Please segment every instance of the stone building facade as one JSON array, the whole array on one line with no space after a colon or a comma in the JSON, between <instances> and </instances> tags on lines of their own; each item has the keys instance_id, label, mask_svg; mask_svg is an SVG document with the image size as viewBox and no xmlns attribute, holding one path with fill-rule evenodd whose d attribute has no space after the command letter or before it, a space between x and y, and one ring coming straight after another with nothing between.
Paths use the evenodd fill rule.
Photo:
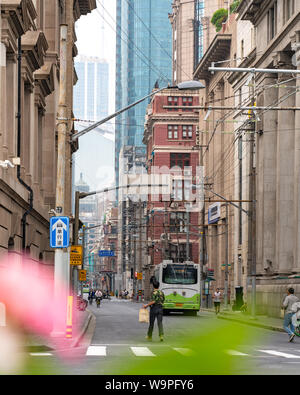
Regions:
<instances>
[{"instance_id":1,"label":"stone building facade","mask_svg":"<svg viewBox=\"0 0 300 395\"><path fill-rule=\"evenodd\" d=\"M213 272L212 278L216 281L211 281L209 285L211 295L214 289L218 287L224 292L228 291L228 300L235 299L233 275L233 218L238 208L225 201L233 201L234 191L234 180L233 176L235 166L233 145L235 137L233 132L234 128L232 122L228 122L231 118L232 111L226 109L234 105L233 93L231 85L228 80L228 73L221 72L213 74L208 70L212 63L231 64L228 60L235 57L236 49L236 30L235 15L231 15L223 29L215 35L194 72L194 79L203 80L206 88L200 91L200 107L199 128L200 140L198 148L200 162L204 167L204 177L205 199L203 214L203 222L205 226L204 267L204 273ZM209 221L209 212L214 206L219 212L218 221Z\"/></svg>"},{"instance_id":2,"label":"stone building facade","mask_svg":"<svg viewBox=\"0 0 300 395\"><path fill-rule=\"evenodd\" d=\"M0 255L4 254L8 251L20 252L24 249L35 260L53 261L53 255L49 245L49 210L55 209L57 144L56 139L56 121L59 91L59 53L60 23L68 24L68 57L67 90L68 125L69 133L73 132L72 116L73 86L76 82L76 73L74 73L73 59L77 53L75 42L74 25L79 16L86 14L96 7L95 0L69 0L65 1L27 0L1 0L0 5L1 12L0 27L0 90L1 94L0 109L0 161L11 161L16 167L0 168ZM70 143L70 133L67 137L66 160L65 205L65 214L71 216L71 175L72 167L71 158L78 146Z\"/></svg>"},{"instance_id":3,"label":"stone building facade","mask_svg":"<svg viewBox=\"0 0 300 395\"><path fill-rule=\"evenodd\" d=\"M173 43L172 47L173 55L173 83L175 84L192 79L194 69L196 52L195 50L196 40L197 39L195 25L196 27L195 14L195 3L188 0L174 0L172 6L172 12L169 16L169 19L172 26Z\"/></svg>"},{"instance_id":4,"label":"stone building facade","mask_svg":"<svg viewBox=\"0 0 300 395\"><path fill-rule=\"evenodd\" d=\"M257 105L264 108L254 115L254 121L249 134L253 140L253 167L256 207L254 235L256 242L255 250L249 254L249 263L254 262L256 269L256 295L258 311L274 315L279 315L282 298L288 286L293 285L298 293L300 289L299 280L299 174L300 170L299 151L299 113L291 108L299 106L298 80L294 74L282 74L279 69L294 70L299 67L299 52L300 3L296 1L290 0L241 1L238 11L237 26L243 26L244 37L239 37L248 49L245 57L238 63L239 67L267 69L278 69L278 73L256 73L254 77L235 72L230 78L237 100L242 89L248 84L252 103L256 101ZM243 165L247 169L252 153L248 150L243 160ZM244 187L245 192L251 189L246 180ZM242 227L247 235L247 222ZM254 37L252 49L249 40ZM283 107L291 109L283 111ZM249 292L253 291L250 285Z\"/></svg>"}]
</instances>

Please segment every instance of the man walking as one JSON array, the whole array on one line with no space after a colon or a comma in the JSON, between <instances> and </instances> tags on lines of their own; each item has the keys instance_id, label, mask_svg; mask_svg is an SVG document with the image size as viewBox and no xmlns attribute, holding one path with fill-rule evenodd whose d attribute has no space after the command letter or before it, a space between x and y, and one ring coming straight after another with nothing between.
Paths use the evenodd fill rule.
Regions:
<instances>
[{"instance_id":1,"label":"man walking","mask_svg":"<svg viewBox=\"0 0 300 395\"><path fill-rule=\"evenodd\" d=\"M220 313L221 294L220 290L218 289L220 288L217 288L215 293L214 294L214 303L216 316L219 312Z\"/></svg>"},{"instance_id":2,"label":"man walking","mask_svg":"<svg viewBox=\"0 0 300 395\"><path fill-rule=\"evenodd\" d=\"M150 282L153 284L154 290L152 294L151 300L148 304L143 306L144 308L151 307L150 312L150 319L148 333L146 339L150 341L152 340L152 336L154 325L155 319L157 318L159 333L160 341L163 341L163 326L162 322L163 318L163 305L165 298L164 294L163 292L159 290L159 282L154 279Z\"/></svg>"},{"instance_id":3,"label":"man walking","mask_svg":"<svg viewBox=\"0 0 300 395\"><path fill-rule=\"evenodd\" d=\"M284 321L283 326L285 330L289 335L289 342L292 342L295 336L294 329L295 329L292 323L292 317L294 313L292 309L292 305L297 302L299 302L299 298L294 295L294 289L290 287L287 291L287 295L284 300L282 306L285 311L284 317Z\"/></svg>"}]
</instances>

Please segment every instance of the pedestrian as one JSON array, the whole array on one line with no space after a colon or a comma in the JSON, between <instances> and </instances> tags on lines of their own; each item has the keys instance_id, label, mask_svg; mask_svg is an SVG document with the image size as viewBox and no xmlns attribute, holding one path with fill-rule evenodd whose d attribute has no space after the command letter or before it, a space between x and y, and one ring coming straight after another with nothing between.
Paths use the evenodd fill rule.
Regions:
<instances>
[{"instance_id":1,"label":"pedestrian","mask_svg":"<svg viewBox=\"0 0 300 395\"><path fill-rule=\"evenodd\" d=\"M160 341L163 341L164 337L163 326L162 320L163 322L163 305L165 298L164 293L160 290L159 289L159 283L157 280L153 280L152 283L154 290L151 297L151 301L146 305L143 305L144 309L150 306L150 319L148 331L146 338L146 339L150 341L152 340L152 336L155 320L156 319L157 319Z\"/></svg>"},{"instance_id":2,"label":"pedestrian","mask_svg":"<svg viewBox=\"0 0 300 395\"><path fill-rule=\"evenodd\" d=\"M214 303L216 316L219 312L220 313L221 294L220 290L218 289L220 288L217 288L215 293L214 294Z\"/></svg>"},{"instance_id":3,"label":"pedestrian","mask_svg":"<svg viewBox=\"0 0 300 395\"><path fill-rule=\"evenodd\" d=\"M118 290L116 290L115 293L116 298L118 298Z\"/></svg>"},{"instance_id":4,"label":"pedestrian","mask_svg":"<svg viewBox=\"0 0 300 395\"><path fill-rule=\"evenodd\" d=\"M94 290L92 289L90 289L88 297L89 303L92 304L94 296Z\"/></svg>"},{"instance_id":5,"label":"pedestrian","mask_svg":"<svg viewBox=\"0 0 300 395\"><path fill-rule=\"evenodd\" d=\"M283 309L285 310L284 315L284 321L283 326L285 330L289 335L289 342L292 342L295 336L294 329L295 331L295 329L292 322L292 317L294 313L292 309L292 305L297 302L299 302L299 298L294 295L294 289L290 287L287 291L287 295L284 300L282 306Z\"/></svg>"}]
</instances>

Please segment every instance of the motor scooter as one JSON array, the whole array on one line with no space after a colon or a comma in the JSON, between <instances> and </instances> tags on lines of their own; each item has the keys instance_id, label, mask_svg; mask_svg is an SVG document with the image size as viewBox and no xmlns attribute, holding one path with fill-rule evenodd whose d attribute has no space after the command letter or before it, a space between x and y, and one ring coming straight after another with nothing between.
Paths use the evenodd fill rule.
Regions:
<instances>
[{"instance_id":1,"label":"motor scooter","mask_svg":"<svg viewBox=\"0 0 300 395\"><path fill-rule=\"evenodd\" d=\"M97 308L100 308L101 300L101 298L100 297L96 297L96 302Z\"/></svg>"},{"instance_id":2,"label":"motor scooter","mask_svg":"<svg viewBox=\"0 0 300 395\"><path fill-rule=\"evenodd\" d=\"M294 327L294 332L296 336L300 337L300 302L297 302L293 304L291 308L294 313L292 317L292 323Z\"/></svg>"}]
</instances>

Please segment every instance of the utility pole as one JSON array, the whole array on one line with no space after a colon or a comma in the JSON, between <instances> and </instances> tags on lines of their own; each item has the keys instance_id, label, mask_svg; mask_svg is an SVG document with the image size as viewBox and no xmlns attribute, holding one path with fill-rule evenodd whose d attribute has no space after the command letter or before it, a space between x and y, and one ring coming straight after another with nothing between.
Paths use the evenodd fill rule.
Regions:
<instances>
[{"instance_id":1,"label":"utility pole","mask_svg":"<svg viewBox=\"0 0 300 395\"><path fill-rule=\"evenodd\" d=\"M200 235L201 233L200 240L200 306L202 306L203 299L204 281L204 276L205 254L204 242L205 232L205 198L203 194L203 202L200 202L201 206L200 215L199 222L200 220ZM204 178L203 167L204 166L203 159L203 147L204 146L200 145L199 150L199 165L202 169L202 174L201 174L203 186L204 186L204 181L203 176ZM203 188L203 192L204 194L204 190Z\"/></svg>"},{"instance_id":2,"label":"utility pole","mask_svg":"<svg viewBox=\"0 0 300 395\"><path fill-rule=\"evenodd\" d=\"M63 216L65 209L65 173L66 139L68 128L68 119L66 98L67 94L67 45L68 25L64 23L60 27L60 86L59 101L57 117L57 134L58 138L57 147L57 168L56 191L56 206L60 211ZM61 284L66 284L66 290L69 286L69 270L68 253L60 248L55 248L55 255L54 286L54 292L56 300L61 303L67 303L67 293L62 294L61 290ZM65 322L54 322L53 335L64 333L65 329Z\"/></svg>"},{"instance_id":3,"label":"utility pole","mask_svg":"<svg viewBox=\"0 0 300 395\"><path fill-rule=\"evenodd\" d=\"M228 307L228 293L229 283L228 285L229 279L229 270L228 264L229 264L228 260L229 244L229 223L228 208L228 204L227 202L225 206L226 208L225 228L225 281L224 286L225 284L224 295L224 306L226 310Z\"/></svg>"},{"instance_id":4,"label":"utility pole","mask_svg":"<svg viewBox=\"0 0 300 395\"><path fill-rule=\"evenodd\" d=\"M250 211L249 222L249 230L248 234L249 244L250 271L252 285L251 290L251 312L252 318L256 318L256 170L254 161L255 147L255 138L256 134L253 128L253 134L251 137L250 146L250 150L249 171L250 177L249 198L252 202L252 206Z\"/></svg>"},{"instance_id":5,"label":"utility pole","mask_svg":"<svg viewBox=\"0 0 300 395\"><path fill-rule=\"evenodd\" d=\"M187 213L187 227L186 244L186 256L188 262L190 259L190 214L187 210L186 215Z\"/></svg>"},{"instance_id":6,"label":"utility pole","mask_svg":"<svg viewBox=\"0 0 300 395\"><path fill-rule=\"evenodd\" d=\"M83 225L82 234L82 270L85 270L85 225ZM83 282L81 282L81 295L83 298Z\"/></svg>"}]
</instances>

